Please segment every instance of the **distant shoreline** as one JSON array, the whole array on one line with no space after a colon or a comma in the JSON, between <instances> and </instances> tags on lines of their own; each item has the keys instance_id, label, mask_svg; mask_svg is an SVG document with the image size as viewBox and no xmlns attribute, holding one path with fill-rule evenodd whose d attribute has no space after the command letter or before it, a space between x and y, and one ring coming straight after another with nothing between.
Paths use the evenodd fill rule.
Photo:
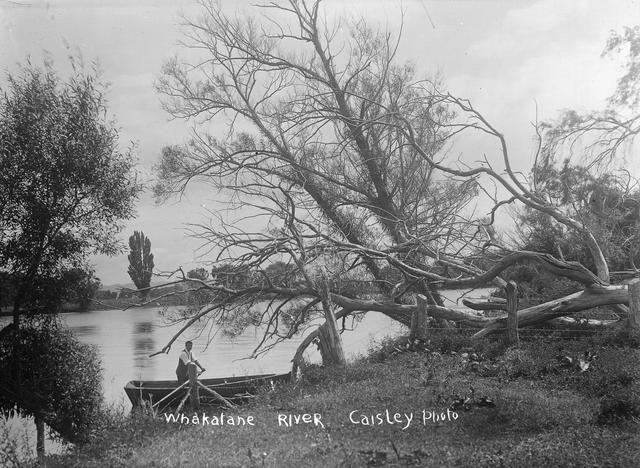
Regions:
<instances>
[{"instance_id":1,"label":"distant shoreline","mask_svg":"<svg viewBox=\"0 0 640 468\"><path fill-rule=\"evenodd\" d=\"M152 304L138 305L122 301L109 300L107 301L102 301L98 304L92 304L87 310L81 310L76 304L66 304L57 313L63 314L70 313L88 313L96 311L123 310L127 308L132 309L145 309L166 306L174 306L167 304ZM11 307L2 307L0 310L0 317L13 317L13 311Z\"/></svg>"}]
</instances>

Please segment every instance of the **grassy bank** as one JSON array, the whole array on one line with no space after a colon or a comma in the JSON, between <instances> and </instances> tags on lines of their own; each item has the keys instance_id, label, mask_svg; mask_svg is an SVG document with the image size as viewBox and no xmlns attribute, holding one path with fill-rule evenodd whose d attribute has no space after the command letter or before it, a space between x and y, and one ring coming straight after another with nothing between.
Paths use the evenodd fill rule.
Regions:
<instances>
[{"instance_id":1,"label":"grassy bank","mask_svg":"<svg viewBox=\"0 0 640 468\"><path fill-rule=\"evenodd\" d=\"M543 338L522 342L520 349L505 349L499 342L485 341L472 345L468 338L456 332L434 335L427 343L409 344L406 339L385 343L367 357L343 369L307 368L302 383L266 390L250 404L224 413L225 425L203 425L201 412L196 423L167 422L162 413L155 418L141 414L107 420L96 442L69 455L48 457L46 466L154 466L269 467L292 466L462 466L636 466L640 455L640 354L637 341L600 333L588 338L575 339ZM282 424L283 415L311 415L291 427ZM251 417L255 425L238 425L239 420ZM445 414L444 420L433 421L433 414ZM220 410L206 415L221 417ZM230 416L237 425L229 425Z\"/></svg>"}]
</instances>

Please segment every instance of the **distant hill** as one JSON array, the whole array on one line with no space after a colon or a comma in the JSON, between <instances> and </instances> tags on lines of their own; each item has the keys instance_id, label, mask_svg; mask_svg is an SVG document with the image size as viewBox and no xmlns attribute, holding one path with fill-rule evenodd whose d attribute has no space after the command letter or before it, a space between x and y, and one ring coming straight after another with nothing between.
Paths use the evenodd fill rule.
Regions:
<instances>
[{"instance_id":1,"label":"distant hill","mask_svg":"<svg viewBox=\"0 0 640 468\"><path fill-rule=\"evenodd\" d=\"M121 289L127 289L138 290L134 283L129 282L127 283L120 283L105 285L101 285L100 290L117 291ZM152 281L150 286L158 286L164 283L162 282L156 282Z\"/></svg>"},{"instance_id":2,"label":"distant hill","mask_svg":"<svg viewBox=\"0 0 640 468\"><path fill-rule=\"evenodd\" d=\"M122 289L126 288L131 289L137 289L135 285L134 284L130 282L131 283L120 283L107 285L103 285L99 288L102 290L116 291Z\"/></svg>"}]
</instances>

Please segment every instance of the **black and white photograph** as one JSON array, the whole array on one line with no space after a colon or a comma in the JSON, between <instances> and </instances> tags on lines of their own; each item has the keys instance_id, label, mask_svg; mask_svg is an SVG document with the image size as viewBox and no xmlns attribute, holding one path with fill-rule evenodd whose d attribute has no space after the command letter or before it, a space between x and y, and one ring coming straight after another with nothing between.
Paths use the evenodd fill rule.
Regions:
<instances>
[{"instance_id":1,"label":"black and white photograph","mask_svg":"<svg viewBox=\"0 0 640 468\"><path fill-rule=\"evenodd\" d=\"M640 465L640 137L640 0L0 0L0 467L272 467L635 467Z\"/></svg>"}]
</instances>

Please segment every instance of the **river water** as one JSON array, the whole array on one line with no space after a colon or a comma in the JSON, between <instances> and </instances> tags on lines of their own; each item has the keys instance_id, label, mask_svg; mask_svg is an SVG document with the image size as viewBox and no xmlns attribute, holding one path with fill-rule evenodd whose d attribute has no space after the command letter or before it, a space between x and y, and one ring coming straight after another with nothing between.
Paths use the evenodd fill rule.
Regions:
<instances>
[{"instance_id":1,"label":"river water","mask_svg":"<svg viewBox=\"0 0 640 468\"><path fill-rule=\"evenodd\" d=\"M193 350L200 363L207 369L203 377L210 378L274 372L288 372L291 368L291 360L303 336L280 343L273 349L256 359L248 358L262 338L261 330L248 329L242 335L231 338L213 330L213 336L206 330L202 333L188 330L174 343L168 354L149 356L163 348L183 324L168 324L161 314L162 308L99 311L63 314L62 319L80 340L98 347L102 360L104 372L104 394L107 402L118 403L126 400L123 387L127 381L136 379L149 380L176 379L175 370L179 354L187 340L193 340ZM360 323L352 324L348 320L343 335L345 351L349 359L365 353L371 345L387 336L399 335L406 328L380 313L367 313ZM311 353L306 356L311 361L320 360L315 346L310 346Z\"/></svg>"}]
</instances>

